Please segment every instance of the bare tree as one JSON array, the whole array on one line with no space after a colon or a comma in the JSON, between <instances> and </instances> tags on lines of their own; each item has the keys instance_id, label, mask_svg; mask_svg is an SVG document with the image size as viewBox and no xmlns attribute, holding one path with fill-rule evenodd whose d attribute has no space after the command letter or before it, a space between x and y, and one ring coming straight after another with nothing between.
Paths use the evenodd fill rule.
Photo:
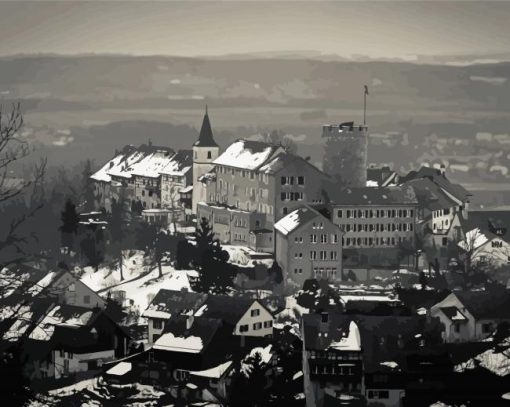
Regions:
<instances>
[{"instance_id":1,"label":"bare tree","mask_svg":"<svg viewBox=\"0 0 510 407\"><path fill-rule=\"evenodd\" d=\"M289 153L296 154L297 152L297 146L295 142L286 134L280 130L273 130L267 134L265 138L267 142L277 145L280 145L285 151Z\"/></svg>"},{"instance_id":2,"label":"bare tree","mask_svg":"<svg viewBox=\"0 0 510 407\"><path fill-rule=\"evenodd\" d=\"M27 142L21 138L19 133L23 125L23 116L20 104L13 104L10 111L6 113L4 107L0 105L0 210L2 214L0 218L0 267L25 259L28 255L26 248L30 239L37 239L34 234L28 234L24 227L29 220L34 217L36 213L43 205L40 198L46 167L46 160L42 160L38 163L34 164L28 177L20 178L14 177L14 165L29 155L31 150Z\"/></svg>"}]
</instances>

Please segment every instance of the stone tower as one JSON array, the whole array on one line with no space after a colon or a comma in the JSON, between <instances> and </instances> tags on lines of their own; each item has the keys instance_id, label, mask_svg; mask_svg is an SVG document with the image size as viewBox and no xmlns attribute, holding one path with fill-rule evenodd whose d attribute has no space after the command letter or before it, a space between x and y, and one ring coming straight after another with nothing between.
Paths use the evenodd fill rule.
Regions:
<instances>
[{"instance_id":1,"label":"stone tower","mask_svg":"<svg viewBox=\"0 0 510 407\"><path fill-rule=\"evenodd\" d=\"M206 189L203 183L198 181L199 177L208 172L215 166L211 163L219 156L219 147L215 141L213 135L208 114L207 105L198 140L193 145L193 184L192 207L193 214L196 214L198 202L207 202Z\"/></svg>"},{"instance_id":2,"label":"stone tower","mask_svg":"<svg viewBox=\"0 0 510 407\"><path fill-rule=\"evenodd\" d=\"M323 125L322 132L322 136L326 141L323 162L323 171L328 174L336 178L342 187L350 186L355 187L361 187L366 186L367 172L367 161L368 127L365 125L356 125L352 122L348 122L336 125Z\"/></svg>"}]
</instances>

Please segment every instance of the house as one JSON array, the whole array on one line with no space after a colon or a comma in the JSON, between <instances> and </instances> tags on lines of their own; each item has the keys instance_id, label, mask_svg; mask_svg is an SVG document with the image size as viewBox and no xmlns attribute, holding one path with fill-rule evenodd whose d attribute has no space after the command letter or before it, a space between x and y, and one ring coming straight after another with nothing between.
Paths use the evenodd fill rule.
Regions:
<instances>
[{"instance_id":1,"label":"house","mask_svg":"<svg viewBox=\"0 0 510 407\"><path fill-rule=\"evenodd\" d=\"M156 295L142 315L148 319L148 331L149 343L155 343L165 329L165 325L176 315L191 315L197 318L220 319L229 330L231 335L247 337L272 337L274 318L272 314L260 300L243 297L236 297L161 289Z\"/></svg>"},{"instance_id":2,"label":"house","mask_svg":"<svg viewBox=\"0 0 510 407\"><path fill-rule=\"evenodd\" d=\"M154 343L161 335L165 327L166 322L168 322L172 316L191 313L197 311L207 298L207 294L198 293L183 291L176 291L164 289L160 289L149 305L147 309L143 312L142 316L148 319L148 338L149 344Z\"/></svg>"},{"instance_id":3,"label":"house","mask_svg":"<svg viewBox=\"0 0 510 407\"><path fill-rule=\"evenodd\" d=\"M505 292L497 293L482 291L455 291L450 294L443 300L431 307L430 312L431 316L439 319L444 327L443 336L444 342L471 342L480 341L486 338L492 333L499 323L505 321L510 322L510 296Z\"/></svg>"},{"instance_id":4,"label":"house","mask_svg":"<svg viewBox=\"0 0 510 407\"><path fill-rule=\"evenodd\" d=\"M106 300L98 294L83 282L78 279L67 270L60 270L62 271L48 273L45 280L39 282L38 286L45 286L48 294L57 296L56 302L59 304L63 304L77 306L91 309L94 308L100 308L104 309L106 306Z\"/></svg>"},{"instance_id":5,"label":"house","mask_svg":"<svg viewBox=\"0 0 510 407\"><path fill-rule=\"evenodd\" d=\"M302 157L285 152L282 147L264 142L248 140L237 140L213 161L214 168L200 178L200 182L206 190L206 200L198 203L197 218L207 218L212 225L217 237L224 243L256 247L271 247L269 233L264 236L254 232L263 229L272 230L274 223L295 209L306 203L318 202L322 201L322 182L327 176ZM258 236L262 239L263 243L258 243Z\"/></svg>"},{"instance_id":6,"label":"house","mask_svg":"<svg viewBox=\"0 0 510 407\"><path fill-rule=\"evenodd\" d=\"M274 226L276 233L276 260L282 269L285 283L300 289L306 280L313 278L341 281L342 273L342 242L343 233L340 228L313 208L307 206L303 206L279 220Z\"/></svg>"},{"instance_id":7,"label":"house","mask_svg":"<svg viewBox=\"0 0 510 407\"><path fill-rule=\"evenodd\" d=\"M96 371L100 369L103 363L127 355L129 336L126 331L111 319L106 311L99 308L92 309L83 307L68 305L53 305L43 318L33 327L26 340L23 347L30 362L26 364L25 374L31 379L59 378L91 371Z\"/></svg>"},{"instance_id":8,"label":"house","mask_svg":"<svg viewBox=\"0 0 510 407\"><path fill-rule=\"evenodd\" d=\"M320 314L304 314L302 321L303 351L303 364L304 386L307 406L324 407L327 396L339 400L346 395L360 395L364 393L363 378L363 372L362 349L359 329L356 323L352 322L346 327L342 327L338 322L336 314L332 314L332 319L328 313Z\"/></svg>"},{"instance_id":9,"label":"house","mask_svg":"<svg viewBox=\"0 0 510 407\"><path fill-rule=\"evenodd\" d=\"M176 315L166 322L161 335L148 350L139 355L132 361L141 375L140 379L144 382L158 384L168 388L183 386L187 383L190 377L190 372L202 372L216 367L228 361L226 349L230 346L228 331L221 320L206 318L197 318L191 315Z\"/></svg>"},{"instance_id":10,"label":"house","mask_svg":"<svg viewBox=\"0 0 510 407\"><path fill-rule=\"evenodd\" d=\"M256 337L260 338L267 337L272 337L273 331L274 316L271 312L260 300L241 297L233 297L218 295L209 295L202 306L193 314L197 319L202 317L222 320L226 327L228 327L230 334L242 338L241 344L246 337Z\"/></svg>"},{"instance_id":11,"label":"house","mask_svg":"<svg viewBox=\"0 0 510 407\"><path fill-rule=\"evenodd\" d=\"M141 209L172 208L179 203L179 190L188 186L191 182L192 164L191 152L187 150L176 152L170 148L161 146L154 146L150 143L137 147L130 145L125 147L91 176L95 186L96 205L110 211L113 200L118 200L122 197L130 202L132 207L136 204Z\"/></svg>"}]
</instances>

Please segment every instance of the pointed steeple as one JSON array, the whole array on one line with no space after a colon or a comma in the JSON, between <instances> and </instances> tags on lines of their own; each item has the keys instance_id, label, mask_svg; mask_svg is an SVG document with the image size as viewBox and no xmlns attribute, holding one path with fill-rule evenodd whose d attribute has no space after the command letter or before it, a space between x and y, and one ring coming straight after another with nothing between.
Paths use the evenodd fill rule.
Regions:
<instances>
[{"instance_id":1,"label":"pointed steeple","mask_svg":"<svg viewBox=\"0 0 510 407\"><path fill-rule=\"evenodd\" d=\"M201 147L218 147L218 146L214 139L212 131L208 114L208 108L206 104L205 109L205 114L203 120L202 126L200 131L199 138L194 144L194 146Z\"/></svg>"}]
</instances>

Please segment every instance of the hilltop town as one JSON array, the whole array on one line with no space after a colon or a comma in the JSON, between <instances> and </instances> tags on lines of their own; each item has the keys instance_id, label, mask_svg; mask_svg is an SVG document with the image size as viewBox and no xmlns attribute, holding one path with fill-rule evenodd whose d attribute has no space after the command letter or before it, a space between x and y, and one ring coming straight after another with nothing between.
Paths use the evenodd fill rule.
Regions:
<instances>
[{"instance_id":1,"label":"hilltop town","mask_svg":"<svg viewBox=\"0 0 510 407\"><path fill-rule=\"evenodd\" d=\"M504 405L510 383L510 236L510 211L470 208L472 194L460 184L450 181L446 165L428 166L419 164L407 173L368 163L369 126L350 122L323 125L320 131L325 149L321 166L296 153L294 142L275 132L262 139L238 139L222 149L215 139L212 121L206 107L197 140L189 140L189 149L180 150L151 143L121 146L106 163L86 169L80 202L65 201L58 225L46 226L58 232L60 243L48 238L40 256L2 263L0 332L3 349L13 349L12 371L29 381L34 392L30 405L279 406L493 406Z\"/></svg>"}]
</instances>

